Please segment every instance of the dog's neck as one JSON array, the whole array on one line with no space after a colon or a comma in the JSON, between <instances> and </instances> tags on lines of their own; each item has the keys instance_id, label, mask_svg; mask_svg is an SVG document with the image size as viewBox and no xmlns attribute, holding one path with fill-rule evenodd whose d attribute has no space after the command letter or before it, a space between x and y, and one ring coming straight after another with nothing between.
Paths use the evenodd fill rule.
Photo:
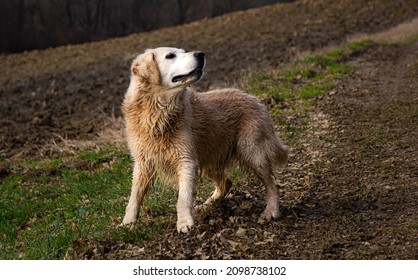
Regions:
<instances>
[{"instance_id":1,"label":"dog's neck","mask_svg":"<svg viewBox=\"0 0 418 280\"><path fill-rule=\"evenodd\" d=\"M170 134L177 130L179 121L184 117L185 102L187 102L186 97L190 89L184 89L180 88L168 90L155 85L147 87L142 85L138 86L139 83L133 83L136 82L132 80L125 97L123 104L123 112L128 126L131 121L141 130L141 133L145 133L153 135L155 137L159 137Z\"/></svg>"}]
</instances>

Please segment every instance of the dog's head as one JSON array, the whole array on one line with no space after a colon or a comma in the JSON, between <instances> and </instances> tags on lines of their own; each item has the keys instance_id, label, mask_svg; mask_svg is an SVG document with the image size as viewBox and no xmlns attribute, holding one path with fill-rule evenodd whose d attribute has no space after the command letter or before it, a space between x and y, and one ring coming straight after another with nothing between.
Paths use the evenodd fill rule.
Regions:
<instances>
[{"instance_id":1,"label":"dog's head","mask_svg":"<svg viewBox=\"0 0 418 280\"><path fill-rule=\"evenodd\" d=\"M133 75L138 77L141 82L161 86L165 88L184 88L197 81L202 77L205 64L205 57L204 53L199 51L191 52L186 52L182 49L163 47L153 49L147 49L144 53L137 56L133 62L131 69Z\"/></svg>"}]
</instances>

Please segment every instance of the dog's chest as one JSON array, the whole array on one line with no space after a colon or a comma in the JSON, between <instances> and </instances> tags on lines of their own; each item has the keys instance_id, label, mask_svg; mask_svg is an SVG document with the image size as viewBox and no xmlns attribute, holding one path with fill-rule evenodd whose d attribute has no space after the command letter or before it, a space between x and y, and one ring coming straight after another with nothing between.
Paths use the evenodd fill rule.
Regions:
<instances>
[{"instance_id":1,"label":"dog's chest","mask_svg":"<svg viewBox=\"0 0 418 280\"><path fill-rule=\"evenodd\" d=\"M157 166L163 166L172 165L171 162L175 162L182 158L189 157L193 152L192 140L187 131L176 130L157 135L150 133L135 133L128 141L129 145L134 156L139 152L146 161L153 162Z\"/></svg>"}]
</instances>

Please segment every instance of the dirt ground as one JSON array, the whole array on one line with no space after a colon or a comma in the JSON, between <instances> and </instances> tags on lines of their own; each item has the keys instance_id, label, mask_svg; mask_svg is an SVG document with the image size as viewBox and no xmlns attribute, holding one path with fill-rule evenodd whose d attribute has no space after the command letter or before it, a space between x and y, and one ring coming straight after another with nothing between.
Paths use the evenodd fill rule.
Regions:
<instances>
[{"instance_id":1,"label":"dirt ground","mask_svg":"<svg viewBox=\"0 0 418 280\"><path fill-rule=\"evenodd\" d=\"M196 219L196 227L187 235L179 235L172 228L161 240L148 242L143 251L131 244L111 243L97 244L97 249L87 253L86 258L219 259L255 258L259 259L418 259L418 253L418 170L417 166L418 150L416 125L418 118L418 43L413 44L373 46L351 62L356 70L340 82L336 90L320 99L311 117L311 127L306 139L306 144L292 150L288 168L280 173L281 206L282 218L266 225L259 225L256 221L264 207L263 188L251 178L233 191L231 197L220 202L216 209L200 214ZM251 70L279 66L301 52L313 50L344 41L348 35L381 31L418 15L418 1L355 1L307 0L235 13L182 26L101 42L19 54L0 57L0 177L7 176L8 165L18 157L39 155L44 145L60 139L93 139L107 125L111 125L111 118L120 116L120 104L129 80L129 65L133 55L147 47L170 45L193 49L202 49L207 53L208 63L207 75L201 84L202 89L227 84L235 84Z\"/></svg>"}]
</instances>

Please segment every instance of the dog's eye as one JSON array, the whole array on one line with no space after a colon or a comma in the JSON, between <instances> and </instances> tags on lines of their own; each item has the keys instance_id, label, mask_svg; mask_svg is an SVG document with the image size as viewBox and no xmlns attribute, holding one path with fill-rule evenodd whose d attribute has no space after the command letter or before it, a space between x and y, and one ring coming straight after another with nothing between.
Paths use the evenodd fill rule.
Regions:
<instances>
[{"instance_id":1,"label":"dog's eye","mask_svg":"<svg viewBox=\"0 0 418 280\"><path fill-rule=\"evenodd\" d=\"M168 59L173 59L177 56L173 53L168 53L170 54L167 54L165 58Z\"/></svg>"}]
</instances>

